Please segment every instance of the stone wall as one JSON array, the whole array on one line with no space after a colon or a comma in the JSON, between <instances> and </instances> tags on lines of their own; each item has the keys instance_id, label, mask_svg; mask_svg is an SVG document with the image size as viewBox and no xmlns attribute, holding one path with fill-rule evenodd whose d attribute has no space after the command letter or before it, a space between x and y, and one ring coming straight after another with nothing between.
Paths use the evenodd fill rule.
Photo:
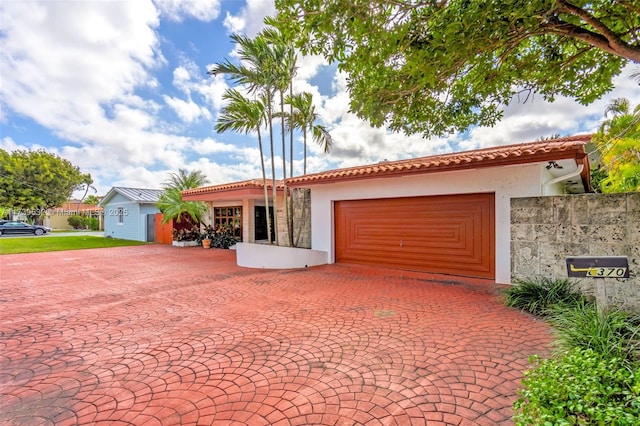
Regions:
<instances>
[{"instance_id":1,"label":"stone wall","mask_svg":"<svg viewBox=\"0 0 640 426\"><path fill-rule=\"evenodd\" d=\"M291 190L291 196L293 200L294 246L300 248L311 248L311 211L310 207L311 203L310 191L307 189L296 189ZM277 211L278 225L278 230L279 242L281 246L289 246L289 240L287 227L284 197L278 199Z\"/></svg>"},{"instance_id":2,"label":"stone wall","mask_svg":"<svg viewBox=\"0 0 640 426\"><path fill-rule=\"evenodd\" d=\"M512 282L522 279L537 277L567 278L565 258L575 256L628 256L630 279L605 278L601 279L591 278L571 279L586 294L596 296L599 304L612 305L640 313L640 193L621 194L597 194L520 198L511 199L511 260Z\"/></svg>"}]
</instances>

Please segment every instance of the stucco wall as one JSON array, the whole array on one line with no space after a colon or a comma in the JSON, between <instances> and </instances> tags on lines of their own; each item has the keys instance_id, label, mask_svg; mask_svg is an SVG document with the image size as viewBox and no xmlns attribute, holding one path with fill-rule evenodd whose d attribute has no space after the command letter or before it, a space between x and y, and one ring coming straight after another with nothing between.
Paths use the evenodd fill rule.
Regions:
<instances>
[{"instance_id":1,"label":"stucco wall","mask_svg":"<svg viewBox=\"0 0 640 426\"><path fill-rule=\"evenodd\" d=\"M630 271L630 279L596 278L571 279L586 293L594 296L599 279L607 302L640 313L640 193L622 194L592 194L565 196L518 198L511 200L512 268L512 280L539 276L561 278L567 278L565 258L575 256L628 256Z\"/></svg>"},{"instance_id":2,"label":"stucco wall","mask_svg":"<svg viewBox=\"0 0 640 426\"><path fill-rule=\"evenodd\" d=\"M328 252L328 263L333 263L335 259L333 240L334 236L333 205L334 201L347 200L472 193L489 192L495 193L496 265L496 282L501 283L509 283L511 279L510 218L510 200L514 197L539 196L543 194L544 182L549 179L543 163L529 164L460 171L437 173L380 179L369 179L311 186L312 249ZM545 190L556 192L562 189L555 186Z\"/></svg>"}]
</instances>

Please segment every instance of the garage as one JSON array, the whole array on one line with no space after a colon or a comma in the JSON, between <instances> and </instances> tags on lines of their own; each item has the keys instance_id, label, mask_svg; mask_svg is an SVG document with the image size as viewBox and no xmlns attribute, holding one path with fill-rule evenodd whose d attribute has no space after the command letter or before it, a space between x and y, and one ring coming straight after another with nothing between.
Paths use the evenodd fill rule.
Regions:
<instances>
[{"instance_id":1,"label":"garage","mask_svg":"<svg viewBox=\"0 0 640 426\"><path fill-rule=\"evenodd\" d=\"M402 269L491 279L495 279L495 193L470 194L334 201L335 245L335 262L381 266Z\"/></svg>"}]
</instances>

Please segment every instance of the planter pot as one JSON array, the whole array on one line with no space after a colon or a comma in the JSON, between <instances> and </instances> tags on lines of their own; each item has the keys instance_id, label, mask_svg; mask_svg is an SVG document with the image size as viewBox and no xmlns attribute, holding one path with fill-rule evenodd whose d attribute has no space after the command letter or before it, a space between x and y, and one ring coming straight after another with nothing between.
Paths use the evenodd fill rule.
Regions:
<instances>
[{"instance_id":1,"label":"planter pot","mask_svg":"<svg viewBox=\"0 0 640 426\"><path fill-rule=\"evenodd\" d=\"M211 240L209 239L204 239L203 238L202 243L203 248L207 248L207 249L211 247Z\"/></svg>"}]
</instances>

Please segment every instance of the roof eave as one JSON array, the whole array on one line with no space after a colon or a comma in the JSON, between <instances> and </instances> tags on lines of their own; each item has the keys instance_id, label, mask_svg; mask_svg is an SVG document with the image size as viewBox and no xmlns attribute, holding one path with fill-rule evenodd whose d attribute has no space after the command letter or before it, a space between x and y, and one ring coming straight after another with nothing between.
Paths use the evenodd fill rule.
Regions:
<instances>
[{"instance_id":1,"label":"roof eave","mask_svg":"<svg viewBox=\"0 0 640 426\"><path fill-rule=\"evenodd\" d=\"M314 175L308 175L287 179L287 185L291 187L300 187L333 183L357 180L407 176L412 175L453 171L505 166L521 164L526 164L563 159L576 159L576 163L583 163L583 159L586 155L581 144L564 150L538 153L525 157L521 156L510 156L500 159L494 159L488 160L484 159L467 161L460 163L451 162L450 164L405 168L380 172L368 173L347 174L340 176L328 176L325 172L319 174L324 175L314 180ZM584 169L588 169L588 161L587 165Z\"/></svg>"}]
</instances>

